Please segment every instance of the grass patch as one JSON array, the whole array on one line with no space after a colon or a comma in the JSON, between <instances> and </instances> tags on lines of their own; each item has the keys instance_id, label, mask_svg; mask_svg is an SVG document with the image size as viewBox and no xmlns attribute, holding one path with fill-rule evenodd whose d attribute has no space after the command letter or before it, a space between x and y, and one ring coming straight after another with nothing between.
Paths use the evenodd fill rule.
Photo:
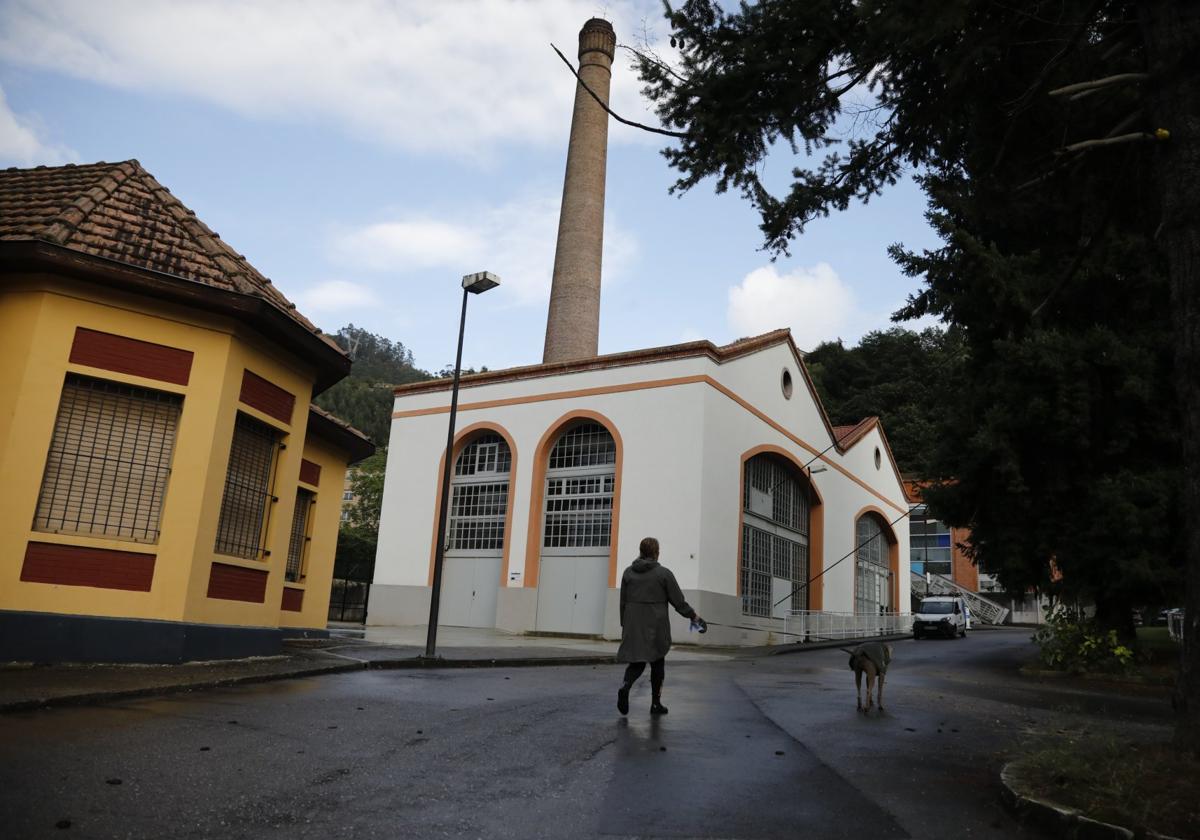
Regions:
<instances>
[{"instance_id":1,"label":"grass patch","mask_svg":"<svg viewBox=\"0 0 1200 840\"><path fill-rule=\"evenodd\" d=\"M1183 754L1168 743L1133 744L1092 737L1067 740L1033 753L1020 761L1023 778L1029 786L1029 793L1039 798L1078 809L1089 817L1135 830L1146 829L1181 838L1200 837L1200 760Z\"/></svg>"}]
</instances>

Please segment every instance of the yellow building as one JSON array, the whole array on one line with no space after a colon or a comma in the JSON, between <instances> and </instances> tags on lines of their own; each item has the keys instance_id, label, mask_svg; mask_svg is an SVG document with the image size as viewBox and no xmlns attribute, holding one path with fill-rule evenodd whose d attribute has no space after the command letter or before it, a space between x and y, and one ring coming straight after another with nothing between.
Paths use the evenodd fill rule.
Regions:
<instances>
[{"instance_id":1,"label":"yellow building","mask_svg":"<svg viewBox=\"0 0 1200 840\"><path fill-rule=\"evenodd\" d=\"M324 634L346 465L369 455L374 447L362 434L310 404L312 397L348 374L351 361L260 274L135 162L0 171L0 604L0 660L164 662L277 653L284 634Z\"/></svg>"}]
</instances>

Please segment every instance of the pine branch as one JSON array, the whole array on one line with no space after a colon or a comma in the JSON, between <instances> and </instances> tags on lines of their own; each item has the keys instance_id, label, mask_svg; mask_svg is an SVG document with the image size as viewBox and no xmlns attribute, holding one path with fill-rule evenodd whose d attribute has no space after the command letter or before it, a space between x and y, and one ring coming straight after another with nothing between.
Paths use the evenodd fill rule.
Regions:
<instances>
[{"instance_id":1,"label":"pine branch","mask_svg":"<svg viewBox=\"0 0 1200 840\"><path fill-rule=\"evenodd\" d=\"M581 77L572 64L558 48L551 43L552 48L576 78L579 83L604 111L619 122L623 124L649 132L675 138L685 139L689 136L685 133L650 126L626 119L615 113L590 87Z\"/></svg>"},{"instance_id":2,"label":"pine branch","mask_svg":"<svg viewBox=\"0 0 1200 840\"><path fill-rule=\"evenodd\" d=\"M1150 78L1148 73L1123 73L1099 79L1072 84L1049 91L1048 96L1060 96L1087 92L1130 82L1140 82Z\"/></svg>"},{"instance_id":3,"label":"pine branch","mask_svg":"<svg viewBox=\"0 0 1200 840\"><path fill-rule=\"evenodd\" d=\"M1077 142L1064 147L1057 154L1067 154L1090 150L1094 148L1125 144L1133 142L1144 142L1168 139L1169 133L1162 129L1160 129L1153 133L1143 132L1137 132L1103 138L1099 138Z\"/></svg>"}]
</instances>

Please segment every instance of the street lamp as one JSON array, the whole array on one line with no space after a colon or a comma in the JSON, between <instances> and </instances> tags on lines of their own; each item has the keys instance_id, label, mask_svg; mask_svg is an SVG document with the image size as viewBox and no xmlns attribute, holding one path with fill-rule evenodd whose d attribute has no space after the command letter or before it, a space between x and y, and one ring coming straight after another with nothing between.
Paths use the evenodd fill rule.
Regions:
<instances>
[{"instance_id":1,"label":"street lamp","mask_svg":"<svg viewBox=\"0 0 1200 840\"><path fill-rule=\"evenodd\" d=\"M468 294L480 294L499 285L501 280L490 272L484 271L467 275L462 278L463 295L455 366L454 371L439 512L438 529L425 654L424 658L435 658L437 627L440 602L441 579L444 560L446 536L449 514L449 501L455 428Z\"/></svg>"}]
</instances>

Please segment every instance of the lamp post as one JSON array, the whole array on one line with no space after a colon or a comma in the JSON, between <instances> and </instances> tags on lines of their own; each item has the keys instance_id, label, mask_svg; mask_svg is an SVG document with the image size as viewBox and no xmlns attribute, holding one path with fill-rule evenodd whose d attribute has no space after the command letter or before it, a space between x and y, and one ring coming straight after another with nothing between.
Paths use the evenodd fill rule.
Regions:
<instances>
[{"instance_id":1,"label":"lamp post","mask_svg":"<svg viewBox=\"0 0 1200 840\"><path fill-rule=\"evenodd\" d=\"M449 502L453 455L453 448L467 304L469 294L479 294L500 285L500 279L490 272L485 271L467 275L462 278L463 294L447 436L439 511L438 532L436 546L426 647L424 658L436 658L436 642L442 573L449 513Z\"/></svg>"}]
</instances>

